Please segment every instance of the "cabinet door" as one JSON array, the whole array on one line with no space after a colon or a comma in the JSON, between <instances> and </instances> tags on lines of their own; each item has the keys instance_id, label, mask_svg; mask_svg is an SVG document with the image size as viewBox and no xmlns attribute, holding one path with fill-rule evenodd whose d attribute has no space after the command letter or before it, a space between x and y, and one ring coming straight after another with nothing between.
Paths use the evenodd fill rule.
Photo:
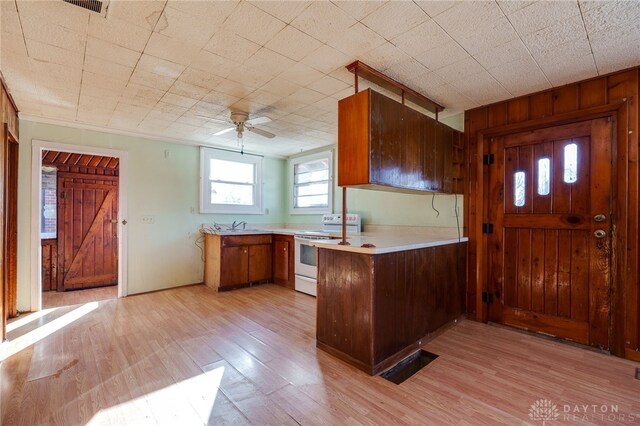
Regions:
<instances>
[{"instance_id":1,"label":"cabinet door","mask_svg":"<svg viewBox=\"0 0 640 426\"><path fill-rule=\"evenodd\" d=\"M221 252L221 270L220 285L221 287L241 284L249 282L249 261L248 246L234 246L232 247L224 247Z\"/></svg>"},{"instance_id":2,"label":"cabinet door","mask_svg":"<svg viewBox=\"0 0 640 426\"><path fill-rule=\"evenodd\" d=\"M274 277L274 282L278 284L286 285L291 278L289 275L289 269L290 265L289 260L289 256L291 248L288 240L284 238L276 238L274 241L273 261L274 269L273 273Z\"/></svg>"},{"instance_id":3,"label":"cabinet door","mask_svg":"<svg viewBox=\"0 0 640 426\"><path fill-rule=\"evenodd\" d=\"M400 187L402 175L401 169L402 151L405 147L406 129L403 110L396 101L372 91L371 101L371 182L383 185Z\"/></svg>"},{"instance_id":4,"label":"cabinet door","mask_svg":"<svg viewBox=\"0 0 640 426\"><path fill-rule=\"evenodd\" d=\"M265 280L272 280L272 245L263 244L261 245L255 245L249 246L249 269L248 274L249 278L248 281L251 282Z\"/></svg>"}]
</instances>

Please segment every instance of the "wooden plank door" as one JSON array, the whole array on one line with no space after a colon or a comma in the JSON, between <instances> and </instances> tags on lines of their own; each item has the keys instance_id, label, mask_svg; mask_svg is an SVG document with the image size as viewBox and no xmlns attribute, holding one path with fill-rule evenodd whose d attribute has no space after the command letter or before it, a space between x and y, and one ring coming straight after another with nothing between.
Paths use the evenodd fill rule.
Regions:
<instances>
[{"instance_id":1,"label":"wooden plank door","mask_svg":"<svg viewBox=\"0 0 640 426\"><path fill-rule=\"evenodd\" d=\"M494 297L489 309L489 320L605 348L609 346L609 330L611 259L611 167L612 123L606 118L492 138L489 144L496 158L489 169L489 217L494 229L488 237L488 288Z\"/></svg>"},{"instance_id":2,"label":"wooden plank door","mask_svg":"<svg viewBox=\"0 0 640 426\"><path fill-rule=\"evenodd\" d=\"M118 178L114 176L105 176L58 172L58 291L80 289L117 284L118 263L117 256Z\"/></svg>"}]
</instances>

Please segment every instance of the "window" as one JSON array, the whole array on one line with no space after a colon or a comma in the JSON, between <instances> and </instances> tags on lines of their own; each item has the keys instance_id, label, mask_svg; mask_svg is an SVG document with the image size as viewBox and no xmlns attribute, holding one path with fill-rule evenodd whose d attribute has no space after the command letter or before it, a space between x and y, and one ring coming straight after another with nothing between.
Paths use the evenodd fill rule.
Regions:
<instances>
[{"instance_id":1,"label":"window","mask_svg":"<svg viewBox=\"0 0 640 426\"><path fill-rule=\"evenodd\" d=\"M262 214L262 157L231 152L202 147L200 151L201 159L200 182L200 213Z\"/></svg>"},{"instance_id":2,"label":"window","mask_svg":"<svg viewBox=\"0 0 640 426\"><path fill-rule=\"evenodd\" d=\"M331 151L327 151L321 153L295 158L291 160L290 171L290 179L292 186L291 213L296 214L309 214L330 213L332 210L332 195L333 189L332 178L333 160Z\"/></svg>"},{"instance_id":3,"label":"window","mask_svg":"<svg viewBox=\"0 0 640 426\"><path fill-rule=\"evenodd\" d=\"M525 173L521 171L514 174L514 186L515 192L514 196L515 200L514 204L518 207L521 207L525 205Z\"/></svg>"},{"instance_id":4,"label":"window","mask_svg":"<svg viewBox=\"0 0 640 426\"><path fill-rule=\"evenodd\" d=\"M42 183L41 204L42 208L41 213L41 239L47 239L56 238L57 234L57 169L53 167L42 166Z\"/></svg>"},{"instance_id":5,"label":"window","mask_svg":"<svg viewBox=\"0 0 640 426\"><path fill-rule=\"evenodd\" d=\"M539 195L548 195L550 192L550 158L542 158L538 160L538 187L537 191Z\"/></svg>"},{"instance_id":6,"label":"window","mask_svg":"<svg viewBox=\"0 0 640 426\"><path fill-rule=\"evenodd\" d=\"M573 143L565 146L564 151L564 183L573 183L577 181L577 172L578 162L577 155L578 153L577 144Z\"/></svg>"}]
</instances>

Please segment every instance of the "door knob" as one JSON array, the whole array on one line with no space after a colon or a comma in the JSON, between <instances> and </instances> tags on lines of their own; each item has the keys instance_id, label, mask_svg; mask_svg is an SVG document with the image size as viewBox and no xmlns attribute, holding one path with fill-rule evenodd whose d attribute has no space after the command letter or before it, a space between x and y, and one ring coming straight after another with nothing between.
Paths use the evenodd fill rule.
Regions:
<instances>
[{"instance_id":1,"label":"door knob","mask_svg":"<svg viewBox=\"0 0 640 426\"><path fill-rule=\"evenodd\" d=\"M604 238L607 234L606 231L602 230L603 229L599 229L595 231L594 232L594 236L599 239L600 239Z\"/></svg>"},{"instance_id":2,"label":"door knob","mask_svg":"<svg viewBox=\"0 0 640 426\"><path fill-rule=\"evenodd\" d=\"M602 222L606 220L606 215L602 214L596 214L594 217L594 221L597 222Z\"/></svg>"}]
</instances>

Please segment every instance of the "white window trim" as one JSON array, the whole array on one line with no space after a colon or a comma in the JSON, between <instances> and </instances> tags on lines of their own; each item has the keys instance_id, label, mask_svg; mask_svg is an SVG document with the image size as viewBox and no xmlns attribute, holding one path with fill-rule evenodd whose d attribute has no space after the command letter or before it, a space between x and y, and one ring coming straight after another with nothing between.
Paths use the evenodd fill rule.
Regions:
<instances>
[{"instance_id":1,"label":"white window trim","mask_svg":"<svg viewBox=\"0 0 640 426\"><path fill-rule=\"evenodd\" d=\"M313 154L292 158L289 160L289 167L290 201L289 206L290 214L295 215L332 213L333 205L334 178L333 171L334 167L333 162L333 151L329 150ZM329 163L329 178L328 201L328 207L324 208L312 207L294 207L295 196L294 173L295 165L306 162L328 157Z\"/></svg>"},{"instance_id":2,"label":"white window trim","mask_svg":"<svg viewBox=\"0 0 640 426\"><path fill-rule=\"evenodd\" d=\"M200 147L200 213L235 214L264 214L262 207L262 189L263 185L262 174L262 157L248 154L243 154L206 147ZM207 201L209 198L209 159L218 159L230 161L246 163L255 165L255 175L254 196L255 204L250 206L233 205L213 204Z\"/></svg>"}]
</instances>

